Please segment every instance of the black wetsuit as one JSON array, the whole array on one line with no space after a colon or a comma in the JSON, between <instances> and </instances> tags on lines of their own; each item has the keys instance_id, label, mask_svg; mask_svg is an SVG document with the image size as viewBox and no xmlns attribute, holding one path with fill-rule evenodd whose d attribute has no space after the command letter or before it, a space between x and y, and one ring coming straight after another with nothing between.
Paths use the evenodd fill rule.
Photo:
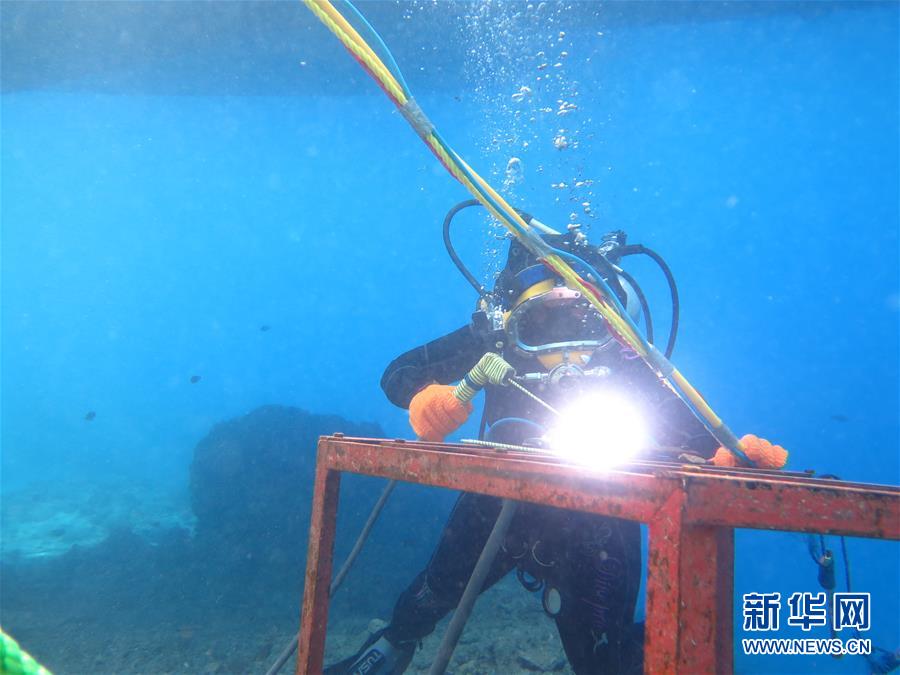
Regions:
<instances>
[{"instance_id":1,"label":"black wetsuit","mask_svg":"<svg viewBox=\"0 0 900 675\"><path fill-rule=\"evenodd\" d=\"M488 588L514 568L558 591L563 602L555 620L569 662L577 674L641 672L642 638L633 621L641 574L641 544L639 523L522 502L519 507L484 587ZM400 597L385 635L394 645L410 645L432 632L437 622L456 606L497 517L502 502L498 498L464 492L456 504L430 562ZM677 397L665 388L639 359L626 359L616 343L594 356L589 366L609 366L610 375L570 388L548 386L540 390L540 396L554 405L564 404L566 399L585 390L581 387L613 388L631 395L647 421L656 443L681 448L708 458L718 445ZM398 357L386 368L381 384L390 401L406 409L415 393L430 383L450 384L462 378L495 343L469 325ZM547 423L547 411L512 387L486 389L485 421L501 432L490 437L496 441L516 443L538 434L527 422L495 424L506 417L523 418L542 425ZM502 355L521 373L541 371L537 361L508 351Z\"/></svg>"}]
</instances>

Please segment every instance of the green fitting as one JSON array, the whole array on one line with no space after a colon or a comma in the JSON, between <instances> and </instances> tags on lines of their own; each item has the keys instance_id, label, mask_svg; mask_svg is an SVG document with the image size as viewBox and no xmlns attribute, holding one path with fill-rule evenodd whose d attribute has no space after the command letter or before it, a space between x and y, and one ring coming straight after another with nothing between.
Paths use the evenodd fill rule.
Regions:
<instances>
[{"instance_id":1,"label":"green fitting","mask_svg":"<svg viewBox=\"0 0 900 675\"><path fill-rule=\"evenodd\" d=\"M0 675L52 675L51 671L45 668L35 661L28 653L23 650L15 640L0 629Z\"/></svg>"}]
</instances>

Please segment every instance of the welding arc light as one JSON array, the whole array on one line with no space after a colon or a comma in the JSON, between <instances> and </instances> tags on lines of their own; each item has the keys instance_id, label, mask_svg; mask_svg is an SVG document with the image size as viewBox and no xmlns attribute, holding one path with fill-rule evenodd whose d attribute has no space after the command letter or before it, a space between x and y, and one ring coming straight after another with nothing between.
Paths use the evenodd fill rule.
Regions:
<instances>
[{"instance_id":1,"label":"welding arc light","mask_svg":"<svg viewBox=\"0 0 900 675\"><path fill-rule=\"evenodd\" d=\"M598 393L580 399L562 411L557 423L545 438L552 449L564 458L577 463L597 468L607 468L626 462L647 445L648 439L645 424L634 404L622 397L611 393Z\"/></svg>"}]
</instances>

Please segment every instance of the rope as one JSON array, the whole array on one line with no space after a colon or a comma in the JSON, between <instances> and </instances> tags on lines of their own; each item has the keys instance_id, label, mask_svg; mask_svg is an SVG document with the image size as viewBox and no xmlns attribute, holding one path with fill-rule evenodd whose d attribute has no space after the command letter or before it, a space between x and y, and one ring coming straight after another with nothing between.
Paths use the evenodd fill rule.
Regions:
<instances>
[{"instance_id":1,"label":"rope","mask_svg":"<svg viewBox=\"0 0 900 675\"><path fill-rule=\"evenodd\" d=\"M28 653L23 650L15 640L0 629L0 675L53 675L50 671L35 661Z\"/></svg>"}]
</instances>

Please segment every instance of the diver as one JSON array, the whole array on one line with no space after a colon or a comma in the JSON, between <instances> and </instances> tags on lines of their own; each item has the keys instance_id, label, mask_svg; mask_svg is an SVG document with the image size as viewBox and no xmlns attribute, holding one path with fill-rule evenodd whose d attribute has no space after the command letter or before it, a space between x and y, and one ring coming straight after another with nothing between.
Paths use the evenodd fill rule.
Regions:
<instances>
[{"instance_id":1,"label":"diver","mask_svg":"<svg viewBox=\"0 0 900 675\"><path fill-rule=\"evenodd\" d=\"M597 392L627 396L641 414L656 445L728 467L736 463L675 394L668 390L636 355L616 341L597 312L515 239L511 241L506 263L490 294L463 267L449 242L450 211L443 230L450 255L482 297L471 322L453 332L399 356L386 368L380 384L391 402L408 410L413 431L423 440L441 441L465 423L474 408L453 396L454 387L487 352L497 352L515 371L516 380L557 410L576 399ZM641 532L637 522L525 503L519 505L482 592L514 570L527 590L543 592L544 610L554 619L569 663L576 673L642 673L643 625L633 619L641 580ZM327 668L325 673L403 673L421 640L433 631L438 621L456 607L500 511L500 498L465 492L458 499L430 561L397 600L390 623L369 638L355 654ZM595 247L576 229L563 234L546 233L541 236L548 245L567 254L566 259L585 280L600 273L632 317L649 316L644 298L633 279L617 265L625 255L644 247L626 247L624 232L612 232ZM545 407L509 386L487 388L480 436L494 443L538 444L555 420ZM780 468L788 455L782 448L750 435L743 438L748 457L759 465ZM671 353L676 320L666 352Z\"/></svg>"}]
</instances>

